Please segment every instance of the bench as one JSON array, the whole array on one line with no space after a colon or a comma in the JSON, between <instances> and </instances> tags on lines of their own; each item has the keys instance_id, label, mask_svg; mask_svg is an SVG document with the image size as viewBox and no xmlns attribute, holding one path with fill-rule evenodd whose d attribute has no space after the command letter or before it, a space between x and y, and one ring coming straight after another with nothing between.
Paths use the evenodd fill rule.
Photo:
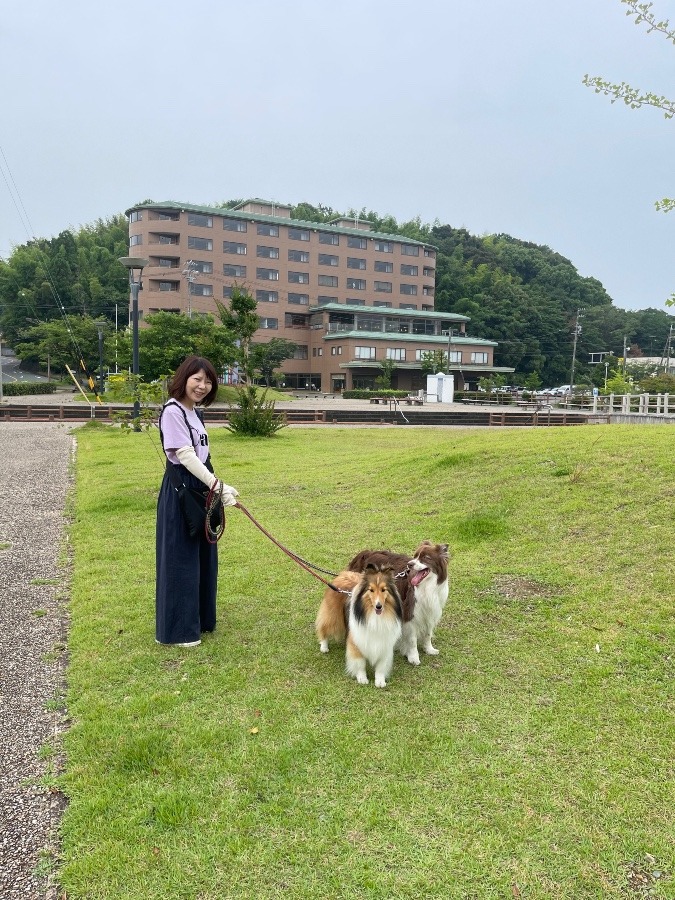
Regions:
<instances>
[{"instance_id":1,"label":"bench","mask_svg":"<svg viewBox=\"0 0 675 900\"><path fill-rule=\"evenodd\" d=\"M417 405L422 406L424 402L423 398L416 396L407 396L404 400L407 405L413 405L413 404Z\"/></svg>"},{"instance_id":2,"label":"bench","mask_svg":"<svg viewBox=\"0 0 675 900\"><path fill-rule=\"evenodd\" d=\"M517 400L516 405L521 408L538 410L541 409L550 409L551 405L546 402L537 400L531 401Z\"/></svg>"},{"instance_id":3,"label":"bench","mask_svg":"<svg viewBox=\"0 0 675 900\"><path fill-rule=\"evenodd\" d=\"M371 404L388 403L390 402L390 398L384 397L372 397L368 399Z\"/></svg>"}]
</instances>

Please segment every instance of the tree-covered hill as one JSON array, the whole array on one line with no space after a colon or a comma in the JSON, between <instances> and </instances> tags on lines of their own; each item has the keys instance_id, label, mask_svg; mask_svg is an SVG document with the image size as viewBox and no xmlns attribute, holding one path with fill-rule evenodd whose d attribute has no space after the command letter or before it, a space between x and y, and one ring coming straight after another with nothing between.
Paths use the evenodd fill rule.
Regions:
<instances>
[{"instance_id":1,"label":"tree-covered hill","mask_svg":"<svg viewBox=\"0 0 675 900\"><path fill-rule=\"evenodd\" d=\"M515 367L517 380L536 370L546 385L569 381L574 324L577 310L583 309L577 353L577 373L583 377L591 352L609 351L621 357L625 339L635 354L661 355L674 317L656 309L627 311L616 308L599 280L580 276L572 263L551 248L516 239L506 234L475 236L465 229L438 222L429 225L418 218L400 224L394 217L364 210L343 212L304 202L292 208L292 218L322 222L344 215L372 222L377 231L405 235L438 247L435 301L436 309L469 315L471 335L499 341L495 363ZM117 304L123 323L128 302L127 274L117 260L128 253L128 230L125 216L119 215L75 231L65 230L54 239L39 239L17 247L8 261L0 261L0 327L5 343L22 343L36 324L64 316L104 317L114 321ZM213 204L225 208L235 201Z\"/></svg>"}]
</instances>

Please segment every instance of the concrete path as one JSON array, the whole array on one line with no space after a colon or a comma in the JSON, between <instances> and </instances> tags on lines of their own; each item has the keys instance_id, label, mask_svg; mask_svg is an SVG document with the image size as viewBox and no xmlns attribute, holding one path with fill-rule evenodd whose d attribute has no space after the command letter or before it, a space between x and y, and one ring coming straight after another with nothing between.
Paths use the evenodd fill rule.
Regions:
<instances>
[{"instance_id":1,"label":"concrete path","mask_svg":"<svg viewBox=\"0 0 675 900\"><path fill-rule=\"evenodd\" d=\"M2 462L0 481L0 897L4 900L44 900L57 897L49 878L51 854L64 801L61 794L48 788L52 772L58 770L59 760L49 749L59 745L59 734L65 727L63 703L67 640L64 603L69 578L64 528L64 511L71 478L74 439L69 426L56 424L0 423L0 458Z\"/></svg>"}]
</instances>

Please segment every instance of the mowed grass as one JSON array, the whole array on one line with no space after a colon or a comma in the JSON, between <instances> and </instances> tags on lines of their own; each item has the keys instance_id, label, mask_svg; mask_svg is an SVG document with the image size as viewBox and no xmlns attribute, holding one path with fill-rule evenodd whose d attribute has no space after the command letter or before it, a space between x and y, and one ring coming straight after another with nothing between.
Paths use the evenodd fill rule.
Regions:
<instances>
[{"instance_id":1,"label":"mowed grass","mask_svg":"<svg viewBox=\"0 0 675 900\"><path fill-rule=\"evenodd\" d=\"M226 900L230 898L571 898L675 897L673 555L675 480L672 427L587 427L546 429L286 429L271 440L248 440L210 429L216 472L240 490L242 502L281 542L316 564L335 572L364 546L412 552L422 538L450 543L451 596L436 636L439 657L424 656L418 669L398 656L388 688L362 687L345 677L343 648L320 654L312 625L324 587L287 558L237 510L231 511L220 551L219 622L217 632L193 650L159 647L154 642L154 514L161 469L156 437L88 426L78 432L76 515L71 530L74 552L67 706L72 725L65 737L66 772L60 783L68 796L59 878L68 898Z\"/></svg>"}]
</instances>

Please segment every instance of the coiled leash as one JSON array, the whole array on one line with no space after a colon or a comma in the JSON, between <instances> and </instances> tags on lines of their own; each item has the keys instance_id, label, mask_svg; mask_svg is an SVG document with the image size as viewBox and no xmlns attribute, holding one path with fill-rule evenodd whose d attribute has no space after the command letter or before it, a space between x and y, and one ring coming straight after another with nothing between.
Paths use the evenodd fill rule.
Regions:
<instances>
[{"instance_id":1,"label":"coiled leash","mask_svg":"<svg viewBox=\"0 0 675 900\"><path fill-rule=\"evenodd\" d=\"M281 550L301 567L314 577L333 590L339 593L348 594L351 592L339 588L316 573L319 572L335 577L336 573L331 572L327 570L312 564L284 546L266 529L257 521L241 502L237 501L234 506L242 511L259 530Z\"/></svg>"}]
</instances>

